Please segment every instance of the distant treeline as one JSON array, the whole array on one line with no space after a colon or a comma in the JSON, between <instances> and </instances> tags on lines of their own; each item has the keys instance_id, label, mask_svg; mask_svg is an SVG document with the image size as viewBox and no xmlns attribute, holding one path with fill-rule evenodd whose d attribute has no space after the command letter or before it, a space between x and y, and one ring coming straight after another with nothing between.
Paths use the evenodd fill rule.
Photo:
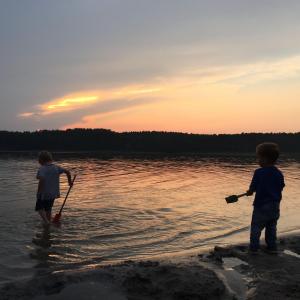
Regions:
<instances>
[{"instance_id":1,"label":"distant treeline","mask_svg":"<svg viewBox=\"0 0 300 300\"><path fill-rule=\"evenodd\" d=\"M129 152L150 152L185 153L189 152L198 153L250 152L253 152L257 144L266 141L279 143L282 152L294 153L300 152L300 133L252 133L211 135L203 134L192 134L172 132L150 132L146 131L140 132L129 132L119 133L105 129L70 129L65 131L61 130L45 130L33 132L16 132L0 131L0 151L36 151L46 149L52 151L106 151Z\"/></svg>"}]
</instances>

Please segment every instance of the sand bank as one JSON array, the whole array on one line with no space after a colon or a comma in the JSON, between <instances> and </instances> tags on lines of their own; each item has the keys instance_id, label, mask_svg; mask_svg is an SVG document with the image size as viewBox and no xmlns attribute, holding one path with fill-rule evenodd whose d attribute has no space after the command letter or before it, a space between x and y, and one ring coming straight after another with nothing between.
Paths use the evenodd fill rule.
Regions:
<instances>
[{"instance_id":1,"label":"sand bank","mask_svg":"<svg viewBox=\"0 0 300 300\"><path fill-rule=\"evenodd\" d=\"M236 245L225 247L216 247L210 253L206 253L166 260L138 262L128 261L121 264L94 268L83 271L54 273L36 277L27 282L10 284L4 286L1 290L0 298L4 300L22 299L47 300L78 299L133 300L141 300L160 299L164 300L235 299L300 299L300 234L280 239L279 255L272 255L262 251L257 255L249 255L245 245Z\"/></svg>"}]
</instances>

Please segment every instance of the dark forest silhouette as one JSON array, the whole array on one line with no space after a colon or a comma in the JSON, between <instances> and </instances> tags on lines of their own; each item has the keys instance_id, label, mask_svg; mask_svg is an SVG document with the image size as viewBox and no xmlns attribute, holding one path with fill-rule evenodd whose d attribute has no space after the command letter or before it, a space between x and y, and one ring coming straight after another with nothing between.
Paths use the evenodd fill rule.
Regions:
<instances>
[{"instance_id":1,"label":"dark forest silhouette","mask_svg":"<svg viewBox=\"0 0 300 300\"><path fill-rule=\"evenodd\" d=\"M132 152L152 152L185 153L189 152L198 153L251 152L253 152L256 145L264 141L275 142L279 144L282 151L293 153L300 152L300 133L252 133L211 135L203 134L186 134L188 133L146 131L142 132L128 132L120 133L105 129L69 129L65 131L61 130L45 130L33 132L18 132L0 131L0 151L30 151L46 149L53 151L109 151Z\"/></svg>"}]
</instances>

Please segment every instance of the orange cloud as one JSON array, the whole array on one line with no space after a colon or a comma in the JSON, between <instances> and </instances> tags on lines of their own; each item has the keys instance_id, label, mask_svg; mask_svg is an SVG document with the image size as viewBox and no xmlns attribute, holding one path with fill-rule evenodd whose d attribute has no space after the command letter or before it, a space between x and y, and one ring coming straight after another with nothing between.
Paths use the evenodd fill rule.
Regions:
<instances>
[{"instance_id":1,"label":"orange cloud","mask_svg":"<svg viewBox=\"0 0 300 300\"><path fill-rule=\"evenodd\" d=\"M54 100L38 106L38 107L41 112L41 114L48 114L61 112L74 110L89 106L95 103L99 100L99 96L95 95L90 95L92 96L69 96L59 99Z\"/></svg>"},{"instance_id":2,"label":"orange cloud","mask_svg":"<svg viewBox=\"0 0 300 300\"><path fill-rule=\"evenodd\" d=\"M85 92L82 92L64 96L36 106L34 112L26 112L19 114L19 117L28 118L43 115L41 116L48 115L66 112L83 109L104 101L111 100L115 100L119 98L127 98L134 99L139 96L144 95L144 96L151 95L160 91L162 88L143 85L144 86L131 86L123 87L115 89Z\"/></svg>"}]
</instances>

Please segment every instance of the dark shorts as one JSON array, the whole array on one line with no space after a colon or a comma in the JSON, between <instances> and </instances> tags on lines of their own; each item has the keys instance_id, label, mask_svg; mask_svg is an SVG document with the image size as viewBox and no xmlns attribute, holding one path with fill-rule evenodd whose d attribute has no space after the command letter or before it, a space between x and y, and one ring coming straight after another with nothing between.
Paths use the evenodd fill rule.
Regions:
<instances>
[{"instance_id":1,"label":"dark shorts","mask_svg":"<svg viewBox=\"0 0 300 300\"><path fill-rule=\"evenodd\" d=\"M51 212L54 202L55 199L40 199L38 196L37 199L35 209L35 211L44 210L47 212Z\"/></svg>"}]
</instances>

